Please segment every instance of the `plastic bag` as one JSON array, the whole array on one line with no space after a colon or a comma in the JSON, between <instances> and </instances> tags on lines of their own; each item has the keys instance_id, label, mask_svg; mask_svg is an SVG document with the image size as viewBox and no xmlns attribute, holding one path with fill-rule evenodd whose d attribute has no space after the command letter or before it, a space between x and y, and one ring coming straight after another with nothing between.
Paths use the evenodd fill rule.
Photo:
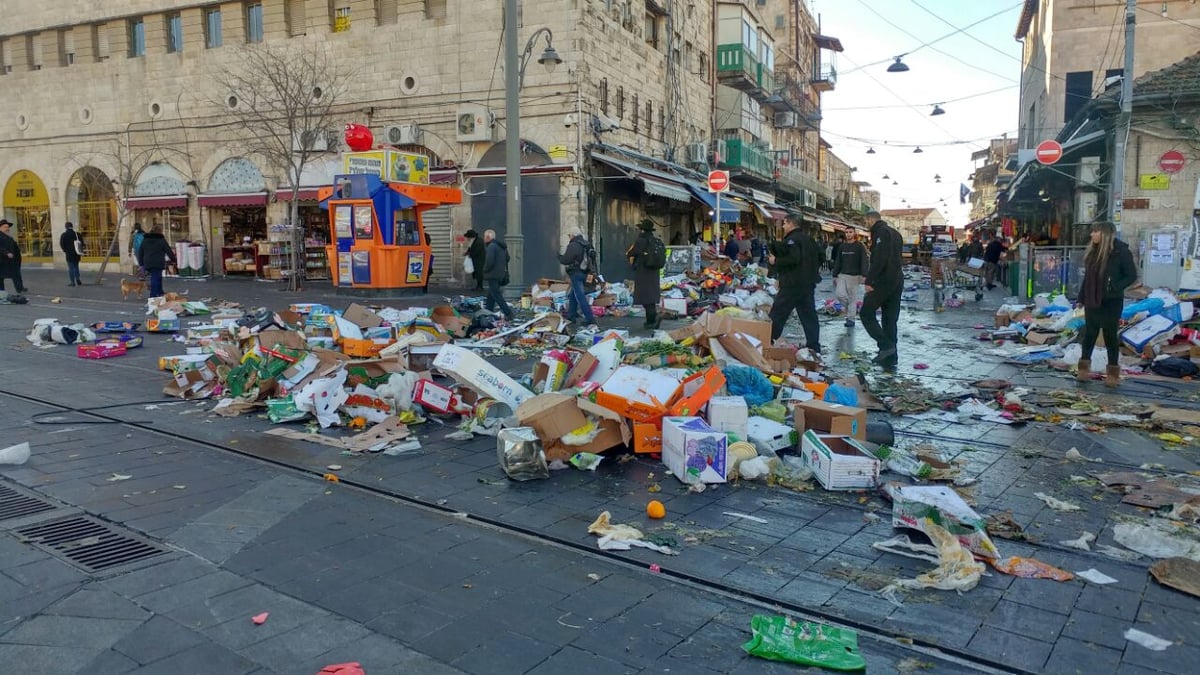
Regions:
<instances>
[{"instance_id":1,"label":"plastic bag","mask_svg":"<svg viewBox=\"0 0 1200 675\"><path fill-rule=\"evenodd\" d=\"M830 385L826 390L824 397L825 402L833 403L853 407L857 407L858 403L858 393L855 389L835 383Z\"/></svg>"},{"instance_id":2,"label":"plastic bag","mask_svg":"<svg viewBox=\"0 0 1200 675\"><path fill-rule=\"evenodd\" d=\"M1128 321L1137 315L1144 312L1150 315L1158 314L1162 311L1166 303L1162 298L1152 297L1147 298L1131 304L1124 308L1121 315L1122 320Z\"/></svg>"},{"instance_id":3,"label":"plastic bag","mask_svg":"<svg viewBox=\"0 0 1200 675\"><path fill-rule=\"evenodd\" d=\"M464 257L463 267L465 275L470 275L474 274L475 270L473 260L470 256Z\"/></svg>"},{"instance_id":4,"label":"plastic bag","mask_svg":"<svg viewBox=\"0 0 1200 675\"><path fill-rule=\"evenodd\" d=\"M727 388L730 395L744 397L748 406L753 407L761 406L774 398L774 387L764 374L759 370L748 367L733 366L722 370L727 380Z\"/></svg>"},{"instance_id":5,"label":"plastic bag","mask_svg":"<svg viewBox=\"0 0 1200 675\"><path fill-rule=\"evenodd\" d=\"M771 400L754 409L754 414L758 415L779 423L784 423L788 414L788 408L783 402L776 400Z\"/></svg>"},{"instance_id":6,"label":"plastic bag","mask_svg":"<svg viewBox=\"0 0 1200 675\"><path fill-rule=\"evenodd\" d=\"M420 378L416 372L406 371L401 373L394 373L390 375L386 383L380 386L376 390L380 397L392 402L394 411L410 411L415 409L413 398L413 390Z\"/></svg>"},{"instance_id":7,"label":"plastic bag","mask_svg":"<svg viewBox=\"0 0 1200 675\"><path fill-rule=\"evenodd\" d=\"M519 427L500 430L497 436L497 453L500 466L511 480L520 481L549 478L549 470L541 441L532 427Z\"/></svg>"},{"instance_id":8,"label":"plastic bag","mask_svg":"<svg viewBox=\"0 0 1200 675\"><path fill-rule=\"evenodd\" d=\"M343 368L330 377L317 379L304 386L300 391L294 393L294 400L296 409L313 413L322 428L327 428L340 422L338 408L349 398L344 388L347 373Z\"/></svg>"},{"instance_id":9,"label":"plastic bag","mask_svg":"<svg viewBox=\"0 0 1200 675\"><path fill-rule=\"evenodd\" d=\"M1069 581L1075 577L1069 572L1032 558L1010 557L1005 559L990 561L992 565L997 571L1017 577L1026 578L1050 579L1061 582Z\"/></svg>"},{"instance_id":10,"label":"plastic bag","mask_svg":"<svg viewBox=\"0 0 1200 675\"><path fill-rule=\"evenodd\" d=\"M293 397L289 396L284 398L268 399L266 402L268 418L273 423L281 423L301 420L307 417L309 413L296 409Z\"/></svg>"},{"instance_id":11,"label":"plastic bag","mask_svg":"<svg viewBox=\"0 0 1200 675\"><path fill-rule=\"evenodd\" d=\"M799 623L787 617L756 615L751 620L752 638L741 647L749 654L769 660L786 662L843 671L863 670L867 666L858 649L857 633L851 630L810 622Z\"/></svg>"}]
</instances>

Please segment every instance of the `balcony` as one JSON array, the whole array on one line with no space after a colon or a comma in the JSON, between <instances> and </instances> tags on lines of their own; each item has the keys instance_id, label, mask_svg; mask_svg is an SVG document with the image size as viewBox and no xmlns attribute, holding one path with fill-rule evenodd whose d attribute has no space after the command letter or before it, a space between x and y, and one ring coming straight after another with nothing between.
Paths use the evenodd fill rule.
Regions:
<instances>
[{"instance_id":1,"label":"balcony","mask_svg":"<svg viewBox=\"0 0 1200 675\"><path fill-rule=\"evenodd\" d=\"M827 199L833 199L833 191L810 174L794 166L789 166L778 167L779 174L778 181L782 187L791 191L806 190Z\"/></svg>"},{"instance_id":2,"label":"balcony","mask_svg":"<svg viewBox=\"0 0 1200 675\"><path fill-rule=\"evenodd\" d=\"M725 149L720 162L721 167L752 178L768 181L773 178L776 167L775 157L770 153L760 149L747 142L740 139L725 139L724 144Z\"/></svg>"},{"instance_id":3,"label":"balcony","mask_svg":"<svg viewBox=\"0 0 1200 675\"><path fill-rule=\"evenodd\" d=\"M837 76L836 66L831 63L823 63L820 67L814 74L811 80L811 84L813 88L820 92L825 92L833 90L836 84Z\"/></svg>"},{"instance_id":4,"label":"balcony","mask_svg":"<svg viewBox=\"0 0 1200 675\"><path fill-rule=\"evenodd\" d=\"M751 51L740 43L719 45L717 52L717 77L722 84L746 92L757 100L765 103L772 95L775 86L773 73L759 61Z\"/></svg>"}]
</instances>

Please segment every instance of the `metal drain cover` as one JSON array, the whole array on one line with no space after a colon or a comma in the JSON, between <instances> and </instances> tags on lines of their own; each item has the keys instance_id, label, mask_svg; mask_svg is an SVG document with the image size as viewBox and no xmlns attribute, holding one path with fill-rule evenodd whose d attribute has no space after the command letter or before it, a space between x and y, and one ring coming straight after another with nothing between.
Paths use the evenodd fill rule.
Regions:
<instances>
[{"instance_id":1,"label":"metal drain cover","mask_svg":"<svg viewBox=\"0 0 1200 675\"><path fill-rule=\"evenodd\" d=\"M0 521L16 519L56 509L56 505L39 498L13 489L0 483Z\"/></svg>"},{"instance_id":2,"label":"metal drain cover","mask_svg":"<svg viewBox=\"0 0 1200 675\"><path fill-rule=\"evenodd\" d=\"M26 526L13 531L21 540L44 550L89 572L99 572L164 554L169 551L154 544L136 537L116 531L109 525L86 516L72 516L64 518Z\"/></svg>"}]
</instances>

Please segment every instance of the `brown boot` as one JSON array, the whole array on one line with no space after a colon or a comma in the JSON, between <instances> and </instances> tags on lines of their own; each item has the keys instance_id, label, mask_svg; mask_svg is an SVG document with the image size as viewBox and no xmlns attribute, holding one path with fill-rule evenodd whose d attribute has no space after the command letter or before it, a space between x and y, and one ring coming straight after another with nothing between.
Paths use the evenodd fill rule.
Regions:
<instances>
[{"instance_id":1,"label":"brown boot","mask_svg":"<svg viewBox=\"0 0 1200 675\"><path fill-rule=\"evenodd\" d=\"M1120 366L1115 364L1109 364L1106 368L1106 374L1104 382L1107 387L1114 388L1118 386L1121 372Z\"/></svg>"},{"instance_id":2,"label":"brown boot","mask_svg":"<svg viewBox=\"0 0 1200 675\"><path fill-rule=\"evenodd\" d=\"M1089 381L1091 378L1090 363L1090 359L1081 359L1078 363L1077 379L1080 381Z\"/></svg>"}]
</instances>

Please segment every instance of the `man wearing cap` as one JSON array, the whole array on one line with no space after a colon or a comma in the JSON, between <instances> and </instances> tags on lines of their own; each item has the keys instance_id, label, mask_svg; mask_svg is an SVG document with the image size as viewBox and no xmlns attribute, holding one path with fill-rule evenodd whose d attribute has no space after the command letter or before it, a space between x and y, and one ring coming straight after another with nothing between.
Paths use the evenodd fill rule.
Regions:
<instances>
[{"instance_id":1,"label":"man wearing cap","mask_svg":"<svg viewBox=\"0 0 1200 675\"><path fill-rule=\"evenodd\" d=\"M902 256L903 242L901 234L882 220L878 211L871 210L866 215L866 221L870 223L871 253L864 285L866 290L860 316L864 329L877 343L879 351L873 362L887 369L894 369L898 362L898 322L903 284ZM882 310L882 326L876 315L876 310Z\"/></svg>"},{"instance_id":2,"label":"man wearing cap","mask_svg":"<svg viewBox=\"0 0 1200 675\"><path fill-rule=\"evenodd\" d=\"M796 311L805 334L806 346L818 354L821 350L819 330L820 325L815 306L815 289L820 280L820 269L822 254L816 242L800 228L795 216L788 215L783 222L783 239L772 244L768 261L776 270L778 281L778 292L769 313L772 324L772 343L781 337L784 327L792 312Z\"/></svg>"},{"instance_id":3,"label":"man wearing cap","mask_svg":"<svg viewBox=\"0 0 1200 675\"><path fill-rule=\"evenodd\" d=\"M6 219L0 219L0 291L5 290L4 279L13 279L15 292L22 293L26 291L20 272L21 260L21 253L17 243L10 234L12 224Z\"/></svg>"}]
</instances>

